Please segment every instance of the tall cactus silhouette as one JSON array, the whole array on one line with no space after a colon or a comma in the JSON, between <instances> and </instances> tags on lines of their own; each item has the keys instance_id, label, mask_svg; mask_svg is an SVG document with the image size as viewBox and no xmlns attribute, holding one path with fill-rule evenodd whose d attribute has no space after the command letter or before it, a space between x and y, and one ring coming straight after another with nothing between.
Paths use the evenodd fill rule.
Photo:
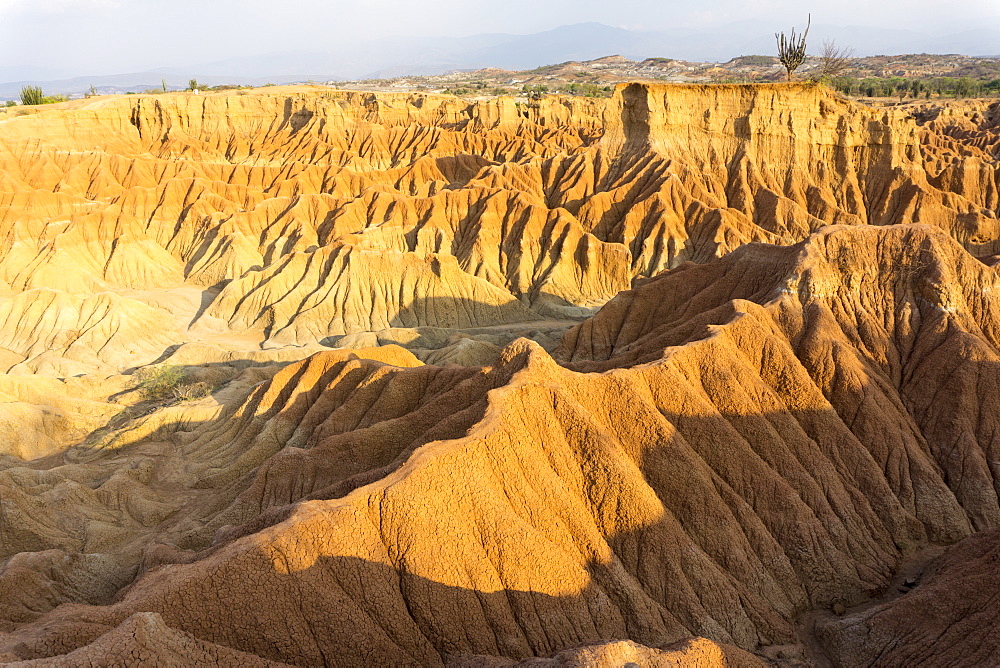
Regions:
<instances>
[{"instance_id":1,"label":"tall cactus silhouette","mask_svg":"<svg viewBox=\"0 0 1000 668\"><path fill-rule=\"evenodd\" d=\"M787 71L787 80L791 81L795 70L802 64L806 55L806 40L811 24L811 14L809 14L807 28L801 36L797 36L793 26L790 36L786 37L785 32L775 33L778 49L778 58Z\"/></svg>"}]
</instances>

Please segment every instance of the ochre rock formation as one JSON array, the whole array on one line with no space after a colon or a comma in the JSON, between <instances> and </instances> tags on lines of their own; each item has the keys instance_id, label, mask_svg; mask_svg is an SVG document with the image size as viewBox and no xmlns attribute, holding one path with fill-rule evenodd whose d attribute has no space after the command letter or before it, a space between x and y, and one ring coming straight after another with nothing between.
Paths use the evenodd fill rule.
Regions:
<instances>
[{"instance_id":1,"label":"ochre rock formation","mask_svg":"<svg viewBox=\"0 0 1000 668\"><path fill-rule=\"evenodd\" d=\"M371 361L332 351L289 366L250 394L243 407L185 437L184 459L197 468L211 452L216 461L192 486L219 491L198 510L186 509L153 534L191 553L164 546L146 552L139 577L108 607L65 605L13 632L0 648L14 658L32 659L78 651L138 613L155 612L176 633L273 661L296 664L437 663L481 654L518 660L555 654L575 645L627 638L654 649L697 635L751 650L796 643L796 621L803 612L854 606L879 595L902 560L931 544L950 543L1000 523L1000 508L989 463L995 411L1000 278L943 232L929 226L837 226L788 248L754 243L709 264L677 269L623 294L564 338L561 367L535 343L522 340L509 345L493 368L419 366L399 348Z\"/></svg>"},{"instance_id":2,"label":"ochre rock formation","mask_svg":"<svg viewBox=\"0 0 1000 668\"><path fill-rule=\"evenodd\" d=\"M995 449L1000 335L997 148L1000 107L983 103L874 110L811 86L666 86L631 83L607 100L549 98L532 102L278 89L235 95L163 95L81 101L0 120L0 399L0 662L263 665L760 664L766 660L808 660L812 651L845 665L886 659L904 665L924 647L943 663L994 658L992 644L976 655L932 638L969 625L966 600L945 598L948 616L925 612L936 593L973 591L961 568L987 569L1000 512ZM912 592L886 600L900 566L954 544ZM924 633L904 622L922 604ZM155 377L175 379L164 395L150 390Z\"/></svg>"},{"instance_id":3,"label":"ochre rock formation","mask_svg":"<svg viewBox=\"0 0 1000 668\"><path fill-rule=\"evenodd\" d=\"M991 529L971 537L950 548L917 578L903 579L890 593L887 600L840 618L828 618L818 624L818 637L829 656L835 657L838 665L912 666L917 665L992 665L1000 654L1000 644L995 632L998 611L995 602L998 580L997 562L1000 545L1000 532Z\"/></svg>"},{"instance_id":4,"label":"ochre rock formation","mask_svg":"<svg viewBox=\"0 0 1000 668\"><path fill-rule=\"evenodd\" d=\"M286 665L202 641L187 634L169 629L157 613L137 613L112 630L96 639L93 643L58 658L11 662L4 665L22 668L46 666L72 668L83 665L115 666L153 666L159 668L174 666L246 666L254 668L279 668Z\"/></svg>"},{"instance_id":5,"label":"ochre rock formation","mask_svg":"<svg viewBox=\"0 0 1000 668\"><path fill-rule=\"evenodd\" d=\"M841 99L824 87L798 85L678 86L623 84L610 100L548 98L525 104L506 98L471 103L442 96L344 93L286 88L240 95L172 95L101 99L0 121L0 199L5 236L1 243L0 276L12 292L41 288L79 294L167 289L184 284L222 289L178 327L236 332L280 346L396 326L482 327L543 316L567 317L606 301L638 279L689 261L704 262L751 241L794 244L825 224L927 223L943 228L978 257L998 254L997 108L972 106L933 113L869 109ZM6 346L34 369L65 373L57 362L31 363L39 338L29 333ZM134 363L148 363L158 355L111 344L104 355L131 354ZM67 351L76 366L101 362Z\"/></svg>"},{"instance_id":6,"label":"ochre rock formation","mask_svg":"<svg viewBox=\"0 0 1000 668\"><path fill-rule=\"evenodd\" d=\"M550 657L517 661L485 656L461 657L449 663L455 667L469 667L496 668L514 666L531 666L542 668L564 667L569 668L619 668L623 666L647 666L655 668L761 668L770 665L766 660L732 646L713 642L703 638L690 638L660 649L646 647L631 641L614 641L578 647L562 651Z\"/></svg>"}]
</instances>

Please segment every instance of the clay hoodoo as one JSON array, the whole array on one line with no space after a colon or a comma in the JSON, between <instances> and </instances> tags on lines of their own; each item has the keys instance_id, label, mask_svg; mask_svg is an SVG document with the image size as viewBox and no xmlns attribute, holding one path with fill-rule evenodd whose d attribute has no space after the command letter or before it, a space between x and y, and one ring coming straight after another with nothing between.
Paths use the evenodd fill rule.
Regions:
<instances>
[{"instance_id":1,"label":"clay hoodoo","mask_svg":"<svg viewBox=\"0 0 1000 668\"><path fill-rule=\"evenodd\" d=\"M218 489L224 480L242 487L226 508L177 522L170 541L204 553L149 552L141 577L111 607L64 606L15 632L0 651L25 659L77 651L141 612L156 612L176 634L285 663L435 663L475 655L521 658L550 655L578 644L625 638L655 648L695 635L751 650L796 643L796 620L803 611L849 607L879 595L902 560L932 543L950 543L1000 523L996 487L988 461L998 387L989 370L999 362L1000 279L950 237L930 226L838 226L788 248L753 243L717 261L672 271L620 296L564 339L561 366L535 344L523 340L509 346L492 369L387 368L382 362L309 360L286 368L222 425L202 427L186 455L195 459L227 442L247 456L199 484ZM266 419L269 426L253 446L237 434L257 433L247 420Z\"/></svg>"}]
</instances>

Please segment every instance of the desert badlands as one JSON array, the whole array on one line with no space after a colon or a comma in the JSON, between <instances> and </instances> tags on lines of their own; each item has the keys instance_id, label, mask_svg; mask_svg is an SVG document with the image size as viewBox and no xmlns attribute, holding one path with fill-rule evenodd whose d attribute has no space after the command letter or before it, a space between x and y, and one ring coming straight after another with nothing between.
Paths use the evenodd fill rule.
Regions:
<instances>
[{"instance_id":1,"label":"desert badlands","mask_svg":"<svg viewBox=\"0 0 1000 668\"><path fill-rule=\"evenodd\" d=\"M216 665L968 666L1000 663L996 592L1000 584L1000 207L1000 103L980 100L865 108L817 84L661 85L621 84L610 99L470 100L440 95L355 93L308 87L93 98L6 114L0 126L0 661L11 666Z\"/></svg>"}]
</instances>

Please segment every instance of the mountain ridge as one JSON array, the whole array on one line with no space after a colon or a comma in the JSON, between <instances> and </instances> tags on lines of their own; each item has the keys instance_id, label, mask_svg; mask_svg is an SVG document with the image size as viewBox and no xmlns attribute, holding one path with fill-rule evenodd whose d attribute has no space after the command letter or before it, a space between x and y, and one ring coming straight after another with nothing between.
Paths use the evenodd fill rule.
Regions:
<instances>
[{"instance_id":1,"label":"mountain ridge","mask_svg":"<svg viewBox=\"0 0 1000 668\"><path fill-rule=\"evenodd\" d=\"M593 60L615 52L635 60L662 56L694 62L725 62L742 55L774 52L773 25L758 21L723 26L712 32L664 32L628 30L595 23L565 25L528 35L488 33L473 36L426 39L410 38L384 38L331 51L277 52L208 63L181 69L165 66L139 74L147 79L134 81L135 75L98 75L46 80L24 77L0 84L0 98L10 99L23 84L42 84L56 93L77 93L87 91L93 79L107 81L106 85L135 90L159 87L161 75L168 78L171 86L183 86L193 77L209 83L252 84L300 82L310 77L319 80L354 80L416 75L440 75L452 70L470 70L491 67L518 71L573 60ZM812 31L817 40L826 36L853 47L858 57L885 53L915 53L922 52L987 53L1000 38L1000 29L983 28L973 33L980 36L972 41L968 34L935 36L933 42L908 31L816 25ZM707 47L720 42L726 47Z\"/></svg>"}]
</instances>

